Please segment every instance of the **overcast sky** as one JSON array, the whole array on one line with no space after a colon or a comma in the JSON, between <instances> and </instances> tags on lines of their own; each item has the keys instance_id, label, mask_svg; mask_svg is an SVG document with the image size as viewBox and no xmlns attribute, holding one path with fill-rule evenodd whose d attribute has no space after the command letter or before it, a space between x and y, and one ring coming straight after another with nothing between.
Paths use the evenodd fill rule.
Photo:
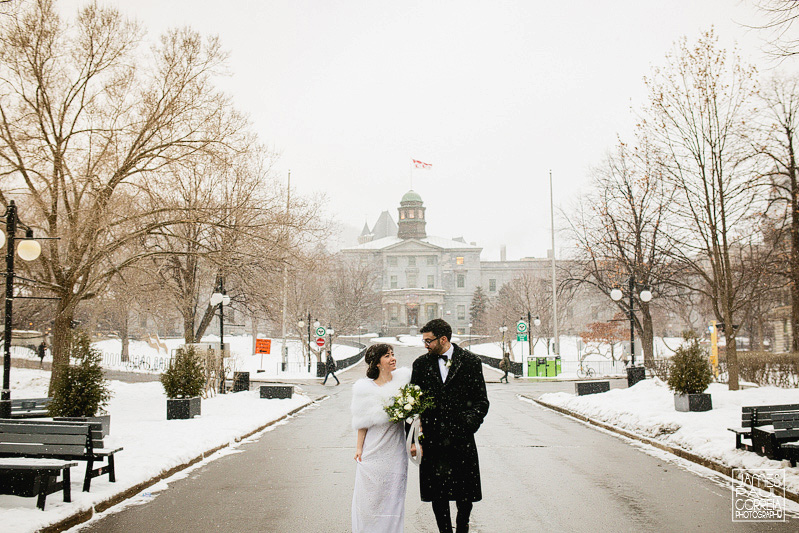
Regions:
<instances>
[{"instance_id":1,"label":"overcast sky","mask_svg":"<svg viewBox=\"0 0 799 533\"><path fill-rule=\"evenodd\" d=\"M483 260L498 260L500 244L507 244L508 259L545 256L549 247L549 173L552 169L556 209L567 209L619 134L628 137L633 121L630 108L641 104L644 95L642 80L684 34L692 40L713 24L725 46L737 42L747 58L765 71L773 66L760 50L760 35L742 25L753 22L752 0L673 0L666 2L631 0L488 0L484 1L388 0L121 0L109 2L143 23L152 39L169 26L188 25L206 34L217 34L230 54L231 77L222 82L240 109L248 113L263 142L281 154L276 169L283 178L290 168L293 188L302 193L325 193L329 212L343 226L353 228L342 235L351 239L367 222L372 226L382 210L389 210L396 220L400 197L411 188L410 159L432 163L432 169L413 173L413 187L422 197L427 208L427 234L464 238L483 247ZM67 13L85 2L72 0L61 3Z\"/></svg>"}]
</instances>

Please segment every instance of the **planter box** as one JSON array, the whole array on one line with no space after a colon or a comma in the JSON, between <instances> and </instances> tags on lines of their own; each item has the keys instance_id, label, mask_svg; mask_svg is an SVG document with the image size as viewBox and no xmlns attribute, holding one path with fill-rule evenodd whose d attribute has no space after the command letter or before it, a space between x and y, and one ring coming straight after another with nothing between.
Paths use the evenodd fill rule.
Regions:
<instances>
[{"instance_id":1,"label":"planter box","mask_svg":"<svg viewBox=\"0 0 799 533\"><path fill-rule=\"evenodd\" d=\"M260 386L260 398L265 399L291 399L293 392L293 386L287 385L272 385L268 386Z\"/></svg>"},{"instance_id":2,"label":"planter box","mask_svg":"<svg viewBox=\"0 0 799 533\"><path fill-rule=\"evenodd\" d=\"M638 382L646 379L646 371L645 367L641 366L632 366L627 369L627 373L628 387L632 387Z\"/></svg>"},{"instance_id":3,"label":"planter box","mask_svg":"<svg viewBox=\"0 0 799 533\"><path fill-rule=\"evenodd\" d=\"M87 422L99 422L101 425L101 433L103 438L110 434L110 413L105 415L100 415L92 417L54 417L53 420L58 421Z\"/></svg>"},{"instance_id":4,"label":"planter box","mask_svg":"<svg viewBox=\"0 0 799 533\"><path fill-rule=\"evenodd\" d=\"M233 392L249 391L250 383L250 372L234 372L233 379Z\"/></svg>"},{"instance_id":5,"label":"planter box","mask_svg":"<svg viewBox=\"0 0 799 533\"><path fill-rule=\"evenodd\" d=\"M609 381L584 381L575 383L575 393L579 396L600 393L606 392L610 390L610 385Z\"/></svg>"},{"instance_id":6,"label":"planter box","mask_svg":"<svg viewBox=\"0 0 799 533\"><path fill-rule=\"evenodd\" d=\"M711 395L706 393L700 393L696 394L675 394L674 396L675 410L682 412L699 412L712 410L712 404Z\"/></svg>"},{"instance_id":7,"label":"planter box","mask_svg":"<svg viewBox=\"0 0 799 533\"><path fill-rule=\"evenodd\" d=\"M201 397L194 397L188 398L167 399L167 420L178 419L188 419L201 414Z\"/></svg>"}]
</instances>

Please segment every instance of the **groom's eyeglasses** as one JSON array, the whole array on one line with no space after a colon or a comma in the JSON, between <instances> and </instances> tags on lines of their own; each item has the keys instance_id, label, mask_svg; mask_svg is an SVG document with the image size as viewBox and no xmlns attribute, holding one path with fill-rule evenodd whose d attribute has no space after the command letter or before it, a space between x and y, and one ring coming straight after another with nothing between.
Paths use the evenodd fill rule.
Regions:
<instances>
[{"instance_id":1,"label":"groom's eyeglasses","mask_svg":"<svg viewBox=\"0 0 799 533\"><path fill-rule=\"evenodd\" d=\"M440 337L435 337L432 339L424 339L423 341L425 346L428 346L435 341L441 337L439 336Z\"/></svg>"}]
</instances>

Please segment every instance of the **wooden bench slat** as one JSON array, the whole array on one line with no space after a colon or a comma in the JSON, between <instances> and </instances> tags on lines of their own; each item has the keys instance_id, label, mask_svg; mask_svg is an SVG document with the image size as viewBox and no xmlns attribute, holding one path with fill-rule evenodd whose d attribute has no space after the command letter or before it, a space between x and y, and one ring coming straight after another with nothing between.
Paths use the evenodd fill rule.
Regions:
<instances>
[{"instance_id":1,"label":"wooden bench slat","mask_svg":"<svg viewBox=\"0 0 799 533\"><path fill-rule=\"evenodd\" d=\"M66 425L44 422L34 424L0 423L0 436L5 433L10 433L14 434L18 433L47 434L74 434L72 435L86 434L87 430L87 426L77 424Z\"/></svg>"},{"instance_id":2,"label":"wooden bench slat","mask_svg":"<svg viewBox=\"0 0 799 533\"><path fill-rule=\"evenodd\" d=\"M9 433L0 433L0 438L4 441L26 443L57 444L70 444L86 446L86 435L74 434L45 434L23 433Z\"/></svg>"},{"instance_id":3,"label":"wooden bench slat","mask_svg":"<svg viewBox=\"0 0 799 533\"><path fill-rule=\"evenodd\" d=\"M64 445L52 444L16 443L12 444L4 442L0 442L0 456L9 454L35 457L50 456L85 456L87 453L85 445Z\"/></svg>"}]
</instances>

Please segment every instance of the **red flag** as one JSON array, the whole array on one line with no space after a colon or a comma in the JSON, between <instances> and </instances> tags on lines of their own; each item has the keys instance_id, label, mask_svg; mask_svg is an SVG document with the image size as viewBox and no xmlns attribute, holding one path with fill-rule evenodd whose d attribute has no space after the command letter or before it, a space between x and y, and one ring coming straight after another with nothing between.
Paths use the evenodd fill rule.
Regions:
<instances>
[{"instance_id":1,"label":"red flag","mask_svg":"<svg viewBox=\"0 0 799 533\"><path fill-rule=\"evenodd\" d=\"M432 166L432 164L426 163L413 159L412 160L413 165L415 168L426 169L430 169Z\"/></svg>"}]
</instances>

